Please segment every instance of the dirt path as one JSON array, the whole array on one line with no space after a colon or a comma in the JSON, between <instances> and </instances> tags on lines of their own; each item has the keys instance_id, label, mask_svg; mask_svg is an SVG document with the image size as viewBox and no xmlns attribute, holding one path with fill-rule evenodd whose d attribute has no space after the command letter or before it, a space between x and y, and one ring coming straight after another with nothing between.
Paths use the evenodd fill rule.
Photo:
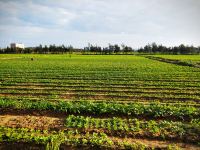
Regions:
<instances>
[{"instance_id":1,"label":"dirt path","mask_svg":"<svg viewBox=\"0 0 200 150\"><path fill-rule=\"evenodd\" d=\"M128 138L122 138L114 137L110 137L113 141L122 142L127 141L125 142L132 143L140 143L145 145L149 147L152 147L160 149L164 149L170 145L177 146L183 150L200 150L200 147L199 147L195 145L183 143L178 142L174 141L175 142L171 141L163 141L148 139L144 139Z\"/></svg>"},{"instance_id":2,"label":"dirt path","mask_svg":"<svg viewBox=\"0 0 200 150\"><path fill-rule=\"evenodd\" d=\"M177 65L182 66L187 66L191 67L200 68L200 65L198 64L191 64L180 60L172 59L163 58L159 57L149 56L143 56L146 58L158 61L168 63Z\"/></svg>"},{"instance_id":3,"label":"dirt path","mask_svg":"<svg viewBox=\"0 0 200 150\"><path fill-rule=\"evenodd\" d=\"M0 126L14 127L27 128L37 129L48 130L52 130L54 129L58 130L63 128L64 126L64 118L50 117L44 116L22 115L23 116L17 115L1 115L0 118Z\"/></svg>"}]
</instances>

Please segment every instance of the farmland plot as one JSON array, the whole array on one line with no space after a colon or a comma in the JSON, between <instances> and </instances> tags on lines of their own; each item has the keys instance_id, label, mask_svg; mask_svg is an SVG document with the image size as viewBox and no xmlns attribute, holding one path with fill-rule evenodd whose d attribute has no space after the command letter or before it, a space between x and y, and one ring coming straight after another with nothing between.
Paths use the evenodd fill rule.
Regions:
<instances>
[{"instance_id":1,"label":"farmland plot","mask_svg":"<svg viewBox=\"0 0 200 150\"><path fill-rule=\"evenodd\" d=\"M17 146L21 149L23 147L29 149L33 148L40 149L109 149L151 149L155 148L166 149L200 149L199 145L200 137L200 69L196 67L182 66L149 59L142 56L89 56L73 55L70 57L67 55L12 55L0 55L0 149L5 149L5 147L15 148Z\"/></svg>"},{"instance_id":2,"label":"farmland plot","mask_svg":"<svg viewBox=\"0 0 200 150\"><path fill-rule=\"evenodd\" d=\"M200 55L156 55L152 56L146 56L152 59L155 59L161 61L175 64L184 66L188 66L193 67L200 68Z\"/></svg>"}]
</instances>

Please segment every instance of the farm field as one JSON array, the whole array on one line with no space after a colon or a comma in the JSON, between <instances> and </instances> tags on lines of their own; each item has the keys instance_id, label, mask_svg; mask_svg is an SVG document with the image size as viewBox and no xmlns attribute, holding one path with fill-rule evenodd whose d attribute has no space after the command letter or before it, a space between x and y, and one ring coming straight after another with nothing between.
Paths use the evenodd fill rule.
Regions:
<instances>
[{"instance_id":1,"label":"farm field","mask_svg":"<svg viewBox=\"0 0 200 150\"><path fill-rule=\"evenodd\" d=\"M150 59L143 56L127 55L59 55L19 54L2 54L0 57L0 149L4 149L8 148L13 149L17 147L20 149L84 149L182 149L188 150L189 149L200 150L200 68L197 67L185 66ZM155 55L155 57L185 61L189 61L197 63L200 62L200 56L194 55L184 56Z\"/></svg>"},{"instance_id":2,"label":"farm field","mask_svg":"<svg viewBox=\"0 0 200 150\"><path fill-rule=\"evenodd\" d=\"M196 62L200 61L200 55L154 55L156 56L164 58L173 59L187 61L198 61Z\"/></svg>"},{"instance_id":3,"label":"farm field","mask_svg":"<svg viewBox=\"0 0 200 150\"><path fill-rule=\"evenodd\" d=\"M158 58L161 60L159 61L168 61L170 64L170 60L172 64L173 63L181 65L195 67L200 68L200 55L153 55L149 57Z\"/></svg>"}]
</instances>

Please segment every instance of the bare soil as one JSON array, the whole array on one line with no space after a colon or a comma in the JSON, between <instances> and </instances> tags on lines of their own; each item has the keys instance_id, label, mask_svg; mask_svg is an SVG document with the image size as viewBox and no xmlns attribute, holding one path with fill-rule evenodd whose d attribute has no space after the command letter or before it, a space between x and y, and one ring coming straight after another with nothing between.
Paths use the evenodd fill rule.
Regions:
<instances>
[{"instance_id":1,"label":"bare soil","mask_svg":"<svg viewBox=\"0 0 200 150\"><path fill-rule=\"evenodd\" d=\"M126 138L111 137L112 140L115 141L120 142L127 141L129 143L140 143L145 145L149 147L155 147L157 149L165 149L168 145L172 145L180 147L183 150L200 150L200 147L193 145L184 143L180 143L176 141L172 142L174 141L162 141L150 139L146 139Z\"/></svg>"},{"instance_id":2,"label":"bare soil","mask_svg":"<svg viewBox=\"0 0 200 150\"><path fill-rule=\"evenodd\" d=\"M0 118L0 126L14 127L21 128L41 129L44 130L61 129L64 127L64 118L49 117L45 116L40 116L26 115L20 116L22 115L1 115Z\"/></svg>"}]
</instances>

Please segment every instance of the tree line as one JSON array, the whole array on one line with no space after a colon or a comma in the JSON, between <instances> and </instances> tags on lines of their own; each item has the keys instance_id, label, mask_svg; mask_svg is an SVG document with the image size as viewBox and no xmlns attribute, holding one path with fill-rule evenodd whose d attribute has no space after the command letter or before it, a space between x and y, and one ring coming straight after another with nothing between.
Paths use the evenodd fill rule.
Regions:
<instances>
[{"instance_id":1,"label":"tree line","mask_svg":"<svg viewBox=\"0 0 200 150\"><path fill-rule=\"evenodd\" d=\"M177 54L175 55L180 54L200 54L200 47L188 46L187 46L183 44L182 44L178 46L171 47L167 47L162 45L157 45L156 43L152 43L147 45L142 48L138 49L138 52L141 53L156 54L156 53L165 54Z\"/></svg>"},{"instance_id":2,"label":"tree line","mask_svg":"<svg viewBox=\"0 0 200 150\"><path fill-rule=\"evenodd\" d=\"M28 47L24 49L18 48L11 48L9 47L0 49L0 53L6 53L10 54L21 53L28 53L49 54L60 54L77 52L83 54L98 54L102 55L111 54L133 54L137 53L142 54L200 54L200 47L188 46L182 44L178 46L171 47L167 47L162 45L157 45L156 43L152 43L138 49L133 49L132 47L122 44L121 45L115 44L114 45L110 44L106 47L102 47L97 45L88 44L88 46L80 49L74 47L70 45L69 46L61 45L58 46L54 45L56 44L47 46L48 45L43 46L41 45L34 47Z\"/></svg>"},{"instance_id":3,"label":"tree line","mask_svg":"<svg viewBox=\"0 0 200 150\"><path fill-rule=\"evenodd\" d=\"M43 46L40 44L39 46L33 47L27 47L23 49L21 48L13 48L9 47L2 49L0 49L0 53L6 53L10 54L19 53L25 53L23 54L30 53L46 54L50 53L55 54L61 53L65 53L69 52L70 53L76 50L70 45L68 46L63 45L57 46L55 44L47 46L48 45Z\"/></svg>"},{"instance_id":4,"label":"tree line","mask_svg":"<svg viewBox=\"0 0 200 150\"><path fill-rule=\"evenodd\" d=\"M106 47L102 47L95 45L90 44L86 47L84 47L84 49L82 51L83 54L91 54L89 53L98 54L124 54L133 53L135 51L132 47L124 45L125 44L121 44L121 46L117 45L119 44L113 44L115 45L110 44Z\"/></svg>"}]
</instances>

